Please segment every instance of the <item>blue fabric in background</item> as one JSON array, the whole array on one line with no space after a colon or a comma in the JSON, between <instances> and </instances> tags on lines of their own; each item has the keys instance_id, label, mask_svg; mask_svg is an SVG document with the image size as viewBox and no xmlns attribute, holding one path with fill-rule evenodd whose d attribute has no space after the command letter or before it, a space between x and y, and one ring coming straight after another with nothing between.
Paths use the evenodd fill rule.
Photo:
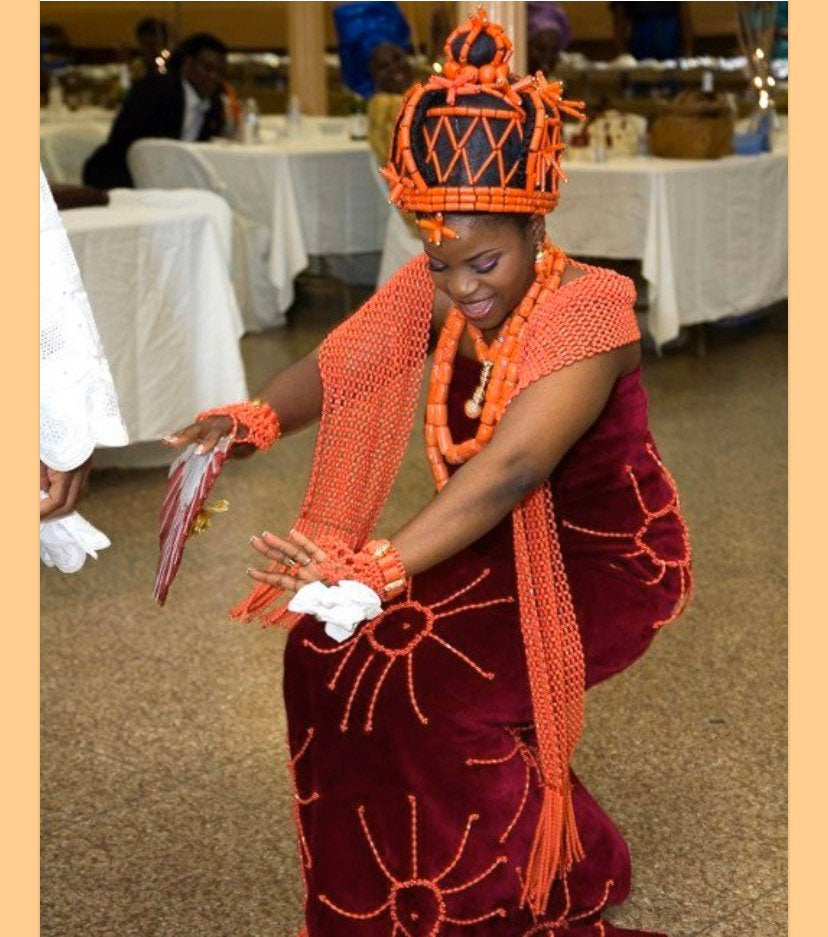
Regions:
<instances>
[{"instance_id":1,"label":"blue fabric in background","mask_svg":"<svg viewBox=\"0 0 828 937\"><path fill-rule=\"evenodd\" d=\"M370 57L376 47L384 43L393 43L407 50L411 49L409 26L396 3L379 0L368 2L358 1L338 4L333 11L335 23L339 39L339 51L343 81L353 91L363 97L370 97L375 89L368 68Z\"/></svg>"},{"instance_id":2,"label":"blue fabric in background","mask_svg":"<svg viewBox=\"0 0 828 937\"><path fill-rule=\"evenodd\" d=\"M788 38L787 34L788 26L788 2L777 2L775 13L775 26L776 34L771 58L788 59Z\"/></svg>"}]
</instances>

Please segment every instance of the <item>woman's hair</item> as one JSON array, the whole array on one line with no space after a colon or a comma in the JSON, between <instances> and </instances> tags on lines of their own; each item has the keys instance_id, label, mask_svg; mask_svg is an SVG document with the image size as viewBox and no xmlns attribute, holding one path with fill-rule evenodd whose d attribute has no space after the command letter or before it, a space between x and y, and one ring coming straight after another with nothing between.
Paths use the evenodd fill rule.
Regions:
<instances>
[{"instance_id":1,"label":"woman's hair","mask_svg":"<svg viewBox=\"0 0 828 937\"><path fill-rule=\"evenodd\" d=\"M526 163L532 134L529 122L520 130L514 124L508 133L509 120L488 117L488 127L479 121L469 135L467 117L446 117L453 133L436 133L439 117L426 115L429 110L446 103L446 93L443 89L425 93L420 100L412 118L410 135L412 153L429 188L440 184L448 187L469 185L468 167L481 167L492 151L492 137L499 142L504 164L510 166L517 162L519 167L508 183L514 188L524 188L526 181ZM481 33L470 46L467 55L468 63L478 68L492 63L498 48L488 34ZM486 108L504 112L503 98L482 92L474 95L464 95L460 100L465 108ZM499 186L503 184L499 160L493 160L474 184L481 186ZM464 147L467 159L456 159L448 176L439 181L434 158L442 169L450 164L456 153L453 140L461 140L465 133L467 137ZM450 47L455 60L459 57L466 37L461 34L456 37ZM527 95L520 95L523 108L527 114L535 113ZM434 157L429 156L429 143L432 139L435 144L431 147Z\"/></svg>"},{"instance_id":2,"label":"woman's hair","mask_svg":"<svg viewBox=\"0 0 828 937\"><path fill-rule=\"evenodd\" d=\"M461 218L470 220L485 219L490 223L501 223L514 225L521 234L526 234L535 216L525 213L506 213L500 212L492 213L470 212L449 212L451 218ZM428 213L418 212L414 215L418 220L429 217Z\"/></svg>"}]
</instances>

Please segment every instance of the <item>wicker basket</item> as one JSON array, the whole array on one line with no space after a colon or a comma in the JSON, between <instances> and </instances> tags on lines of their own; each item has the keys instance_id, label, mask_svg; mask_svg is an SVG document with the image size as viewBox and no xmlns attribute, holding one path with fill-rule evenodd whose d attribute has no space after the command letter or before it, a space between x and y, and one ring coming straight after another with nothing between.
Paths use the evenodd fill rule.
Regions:
<instances>
[{"instance_id":1,"label":"wicker basket","mask_svg":"<svg viewBox=\"0 0 828 937\"><path fill-rule=\"evenodd\" d=\"M650 149L653 155L668 158L691 159L715 159L732 153L732 139L734 131L734 118L725 100L720 97L710 100L699 92L687 91L679 94L671 101L662 105L661 111L653 120L650 131Z\"/></svg>"}]
</instances>

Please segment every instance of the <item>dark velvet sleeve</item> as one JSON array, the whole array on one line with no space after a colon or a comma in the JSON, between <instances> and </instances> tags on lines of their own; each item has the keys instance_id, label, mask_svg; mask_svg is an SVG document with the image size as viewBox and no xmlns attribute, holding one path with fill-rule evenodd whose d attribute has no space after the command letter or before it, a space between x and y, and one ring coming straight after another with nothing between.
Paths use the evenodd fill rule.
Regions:
<instances>
[{"instance_id":1,"label":"dark velvet sleeve","mask_svg":"<svg viewBox=\"0 0 828 937\"><path fill-rule=\"evenodd\" d=\"M84 184L104 189L116 187L133 187L133 182L127 166L126 157L130 145L137 140L145 137L165 135L161 122L169 105L164 99L160 85L149 79L138 83L130 89L114 122L107 141L93 153L84 165L83 179Z\"/></svg>"}]
</instances>

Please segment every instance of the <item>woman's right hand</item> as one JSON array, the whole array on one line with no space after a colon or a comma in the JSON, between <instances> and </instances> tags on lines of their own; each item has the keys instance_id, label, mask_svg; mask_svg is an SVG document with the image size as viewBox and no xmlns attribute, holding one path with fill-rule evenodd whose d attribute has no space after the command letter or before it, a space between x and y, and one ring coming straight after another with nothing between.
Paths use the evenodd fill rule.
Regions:
<instances>
[{"instance_id":1,"label":"woman's right hand","mask_svg":"<svg viewBox=\"0 0 828 937\"><path fill-rule=\"evenodd\" d=\"M205 453L215 446L221 437L232 432L233 426L233 420L227 415L213 415L194 423L163 438L161 443L174 448L180 448L195 443L200 443L199 453ZM230 448L230 456L236 458L247 458L256 451L255 446L242 442L237 442ZM240 425L238 429L238 439L243 439L246 434L246 429Z\"/></svg>"}]
</instances>

